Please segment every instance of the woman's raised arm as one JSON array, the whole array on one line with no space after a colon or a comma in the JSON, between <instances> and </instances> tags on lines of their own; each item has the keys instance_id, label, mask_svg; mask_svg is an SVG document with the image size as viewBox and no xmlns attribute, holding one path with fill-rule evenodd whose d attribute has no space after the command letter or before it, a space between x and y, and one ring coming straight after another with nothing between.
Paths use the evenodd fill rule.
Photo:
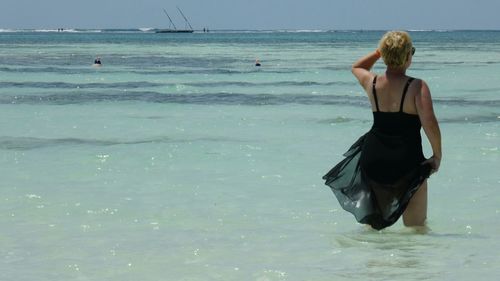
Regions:
<instances>
[{"instance_id":1,"label":"woman's raised arm","mask_svg":"<svg viewBox=\"0 0 500 281\"><path fill-rule=\"evenodd\" d=\"M354 76L356 77L363 88L369 89L374 76L375 75L369 71L380 57L380 53L377 49L376 51L372 52L356 61L352 66L351 70Z\"/></svg>"}]
</instances>

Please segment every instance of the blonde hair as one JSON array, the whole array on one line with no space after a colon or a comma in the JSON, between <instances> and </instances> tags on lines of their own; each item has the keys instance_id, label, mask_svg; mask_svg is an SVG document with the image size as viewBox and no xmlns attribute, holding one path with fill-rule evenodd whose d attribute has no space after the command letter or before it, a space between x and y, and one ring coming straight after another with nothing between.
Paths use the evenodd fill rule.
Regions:
<instances>
[{"instance_id":1,"label":"blonde hair","mask_svg":"<svg viewBox=\"0 0 500 281\"><path fill-rule=\"evenodd\" d=\"M379 43L379 50L384 61L387 66L398 68L403 68L407 62L412 48L412 41L408 33L404 31L389 31L382 37Z\"/></svg>"}]
</instances>

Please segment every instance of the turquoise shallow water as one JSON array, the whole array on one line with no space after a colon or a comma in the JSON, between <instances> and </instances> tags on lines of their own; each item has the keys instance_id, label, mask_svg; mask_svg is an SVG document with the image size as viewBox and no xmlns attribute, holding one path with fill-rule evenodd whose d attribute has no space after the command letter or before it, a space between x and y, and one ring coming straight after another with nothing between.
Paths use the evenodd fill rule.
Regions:
<instances>
[{"instance_id":1,"label":"turquoise shallow water","mask_svg":"<svg viewBox=\"0 0 500 281\"><path fill-rule=\"evenodd\" d=\"M500 209L499 205L500 87L500 32L456 31L451 32L411 32L417 51L409 75L424 78L430 85L443 135L444 156L441 171L429 180L429 234L421 235L403 227L400 222L381 232L370 231L355 223L351 215L343 211L320 177L341 159L342 153L372 125L368 102L348 68L356 58L375 48L381 32L243 32L171 35L142 32L62 33L0 32L0 201L0 280L447 280L495 280L500 273ZM96 54L101 56L104 66L96 69L90 66ZM262 68L254 68L254 58L261 58ZM423 146L429 156L429 144ZM374 70L383 71L381 63Z\"/></svg>"}]
</instances>

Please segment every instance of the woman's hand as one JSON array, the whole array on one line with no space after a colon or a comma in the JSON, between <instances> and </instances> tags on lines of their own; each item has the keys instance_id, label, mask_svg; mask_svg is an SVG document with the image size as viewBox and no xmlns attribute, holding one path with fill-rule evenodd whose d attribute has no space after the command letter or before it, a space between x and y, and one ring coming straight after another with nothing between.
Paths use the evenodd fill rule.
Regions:
<instances>
[{"instance_id":1,"label":"woman's hand","mask_svg":"<svg viewBox=\"0 0 500 281\"><path fill-rule=\"evenodd\" d=\"M429 164L431 167L431 174L436 173L439 169L441 161L441 158L434 155L432 157L426 160L422 163L422 165Z\"/></svg>"}]
</instances>

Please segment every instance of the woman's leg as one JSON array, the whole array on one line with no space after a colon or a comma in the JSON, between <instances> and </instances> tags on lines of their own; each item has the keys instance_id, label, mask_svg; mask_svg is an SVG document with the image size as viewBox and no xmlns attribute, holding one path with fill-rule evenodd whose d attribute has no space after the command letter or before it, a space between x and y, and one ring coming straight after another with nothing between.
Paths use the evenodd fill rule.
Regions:
<instances>
[{"instance_id":1,"label":"woman's leg","mask_svg":"<svg viewBox=\"0 0 500 281\"><path fill-rule=\"evenodd\" d=\"M427 215L427 180L422 183L422 184L418 189L411 199L406 209L403 214L403 221L405 226L424 226Z\"/></svg>"}]
</instances>

